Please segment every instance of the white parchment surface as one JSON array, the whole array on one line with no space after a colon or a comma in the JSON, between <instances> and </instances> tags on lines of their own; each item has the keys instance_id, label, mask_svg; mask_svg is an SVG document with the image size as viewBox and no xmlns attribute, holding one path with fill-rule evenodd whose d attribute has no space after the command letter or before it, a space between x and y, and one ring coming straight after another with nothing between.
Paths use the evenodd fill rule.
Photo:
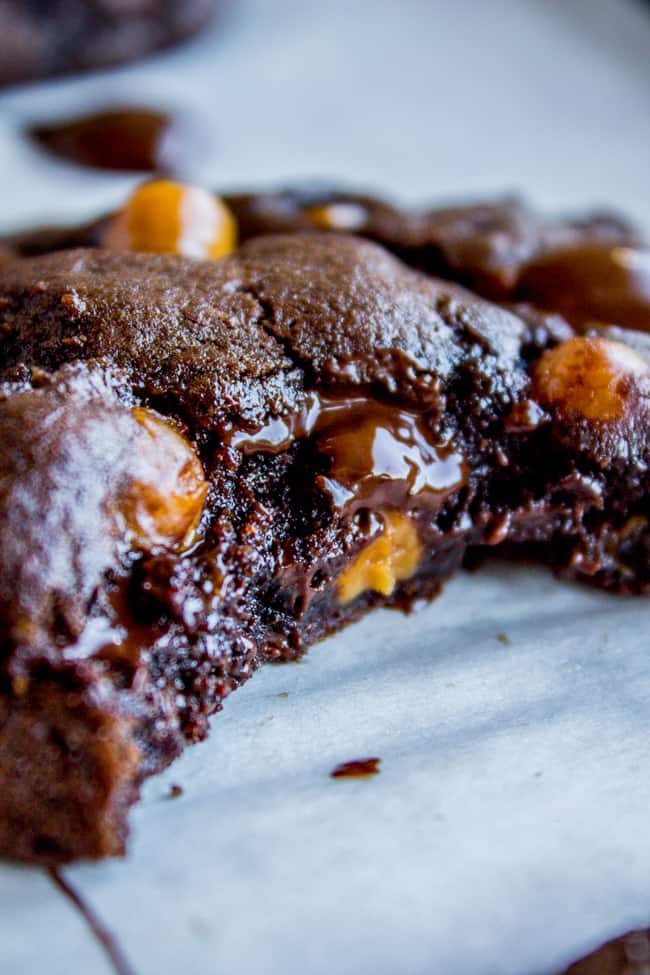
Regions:
<instances>
[{"instance_id":1,"label":"white parchment surface","mask_svg":"<svg viewBox=\"0 0 650 975\"><path fill-rule=\"evenodd\" d=\"M547 975L608 937L650 922L650 710L649 599L615 598L555 580L544 570L497 564L453 581L437 602L408 617L383 611L319 646L301 664L267 668L227 702L208 742L190 750L167 774L149 782L134 815L128 859L71 868L65 873L119 938L138 975L438 975ZM0 97L0 226L88 215L121 199L131 180L92 174L46 161L19 138L25 120L126 100L191 108L211 135L190 168L195 178L230 187L319 175L387 189L407 199L458 197L519 190L544 207L579 209L595 202L625 209L650 229L650 18L631 0L426 0L328 3L254 0L237 3L222 27L185 49L119 72L19 89ZM4 975L105 975L110 968L79 917L40 871L2 865L0 869L0 972ZM364 780L332 780L328 774L338 762L372 755L382 758L380 775ZM183 785L181 798L167 799L171 782Z\"/></svg>"}]
</instances>

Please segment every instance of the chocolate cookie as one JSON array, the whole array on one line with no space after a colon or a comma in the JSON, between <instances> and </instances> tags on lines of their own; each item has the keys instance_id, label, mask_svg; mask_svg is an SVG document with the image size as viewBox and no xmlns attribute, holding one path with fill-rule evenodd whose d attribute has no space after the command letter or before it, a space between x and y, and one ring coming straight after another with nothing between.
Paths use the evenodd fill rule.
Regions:
<instances>
[{"instance_id":1,"label":"chocolate cookie","mask_svg":"<svg viewBox=\"0 0 650 975\"><path fill-rule=\"evenodd\" d=\"M409 264L435 275L456 280L495 300L505 300L513 295L522 268L540 255L575 246L638 244L640 235L626 220L614 215L599 212L579 217L546 218L516 198L435 208L404 209L372 196L327 189L290 190L238 195L224 197L237 219L242 240L268 233L328 231L358 234L382 244Z\"/></svg>"},{"instance_id":2,"label":"chocolate cookie","mask_svg":"<svg viewBox=\"0 0 650 975\"><path fill-rule=\"evenodd\" d=\"M217 0L138 0L126 4L121 0L55 0L46 4L40 0L0 0L0 20L3 29L0 38L0 86L62 74L96 69L133 60L190 36L206 24L218 5Z\"/></svg>"},{"instance_id":3,"label":"chocolate cookie","mask_svg":"<svg viewBox=\"0 0 650 975\"><path fill-rule=\"evenodd\" d=\"M637 230L624 218L599 212L579 217L546 218L518 200L491 201L459 206L407 210L368 195L315 189L224 196L224 201L236 220L239 241L276 233L344 232L376 241L411 266L432 275L456 281L495 301L531 305L560 313L576 324L597 321L650 331L650 261ZM79 227L43 229L7 237L3 246L17 255L30 256L71 247L104 246L112 215Z\"/></svg>"},{"instance_id":4,"label":"chocolate cookie","mask_svg":"<svg viewBox=\"0 0 650 975\"><path fill-rule=\"evenodd\" d=\"M5 558L0 569L0 761L5 777L0 799L0 852L25 859L55 861L122 851L128 812L143 777L165 766L185 745L206 735L209 715L264 660L292 657L377 604L408 606L416 598L432 596L469 553L502 547L542 557L559 571L622 591L646 591L650 583L647 520L650 378L644 345L629 332L576 334L569 324L531 310L516 315L449 283L411 270L376 244L345 236L315 233L260 237L221 261L100 250L70 251L6 262L0 268L1 391L0 518Z\"/></svg>"}]
</instances>

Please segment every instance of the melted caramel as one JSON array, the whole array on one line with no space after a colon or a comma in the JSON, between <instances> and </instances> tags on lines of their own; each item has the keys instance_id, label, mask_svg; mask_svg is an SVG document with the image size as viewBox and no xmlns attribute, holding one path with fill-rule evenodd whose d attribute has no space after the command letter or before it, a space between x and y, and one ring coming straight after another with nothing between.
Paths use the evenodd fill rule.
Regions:
<instances>
[{"instance_id":1,"label":"melted caramel","mask_svg":"<svg viewBox=\"0 0 650 975\"><path fill-rule=\"evenodd\" d=\"M399 581L411 578L421 561L422 547L413 519L395 509L438 508L449 494L461 487L466 478L466 465L463 457L447 444L434 445L424 415L366 396L312 394L308 396L304 408L290 417L274 419L254 434L238 432L231 438L231 445L248 454L258 451L275 452L286 449L296 438L311 437L319 452L330 460L327 475L318 478L317 483L329 496L334 506L352 513L362 506L380 511L385 526L383 534L369 543L338 579L338 598L344 606L369 589L389 597Z\"/></svg>"},{"instance_id":2,"label":"melted caramel","mask_svg":"<svg viewBox=\"0 0 650 975\"><path fill-rule=\"evenodd\" d=\"M173 426L151 411L140 407L133 409L134 418L144 427L148 435L142 442L143 461L139 478L130 485L122 498L120 508L128 529L138 544L146 548L156 545L180 549L190 542L200 517L207 489L207 485L200 462L191 445Z\"/></svg>"},{"instance_id":3,"label":"melted caramel","mask_svg":"<svg viewBox=\"0 0 650 975\"><path fill-rule=\"evenodd\" d=\"M643 358L625 344L600 337L575 337L544 353L536 366L534 376L536 391L542 404L553 404L566 414L577 415L589 420L607 423L620 420L632 412L638 400L640 378L648 375L648 367Z\"/></svg>"},{"instance_id":4,"label":"melted caramel","mask_svg":"<svg viewBox=\"0 0 650 975\"><path fill-rule=\"evenodd\" d=\"M384 525L384 532L364 548L351 565L347 567L339 577L337 585L339 601L342 605L346 605L364 592L371 590L385 596L391 596L398 582L411 578L417 569L422 557L422 547L415 524L410 517L394 511L387 511L382 514Z\"/></svg>"},{"instance_id":5,"label":"melted caramel","mask_svg":"<svg viewBox=\"0 0 650 975\"><path fill-rule=\"evenodd\" d=\"M591 321L650 331L650 250L638 248L592 244L588 246L566 248L549 253L530 263L523 271L518 284L518 293L522 299L562 315L575 324L581 325Z\"/></svg>"},{"instance_id":6,"label":"melted caramel","mask_svg":"<svg viewBox=\"0 0 650 975\"><path fill-rule=\"evenodd\" d=\"M195 258L218 259L232 252L236 246L237 230L234 217L222 201L201 187L168 180L157 180L145 183L136 189L124 207L108 224L101 245L107 249L180 254Z\"/></svg>"},{"instance_id":7,"label":"melted caramel","mask_svg":"<svg viewBox=\"0 0 650 975\"><path fill-rule=\"evenodd\" d=\"M335 503L356 505L373 503L395 505L406 503L438 507L450 493L462 486L466 477L466 466L463 456L446 443L434 445L423 415L368 396L311 394L302 410L290 417L274 419L254 434L237 432L230 443L246 454L260 450L274 452L286 449L294 439L311 436L322 454L330 459L328 475L320 481Z\"/></svg>"},{"instance_id":8,"label":"melted caramel","mask_svg":"<svg viewBox=\"0 0 650 975\"><path fill-rule=\"evenodd\" d=\"M438 507L447 495L465 481L464 459L447 445L433 446L421 415L366 397L341 399L322 398L320 411L313 428L319 450L332 460L328 478L353 493L356 500L396 504L410 498Z\"/></svg>"}]
</instances>

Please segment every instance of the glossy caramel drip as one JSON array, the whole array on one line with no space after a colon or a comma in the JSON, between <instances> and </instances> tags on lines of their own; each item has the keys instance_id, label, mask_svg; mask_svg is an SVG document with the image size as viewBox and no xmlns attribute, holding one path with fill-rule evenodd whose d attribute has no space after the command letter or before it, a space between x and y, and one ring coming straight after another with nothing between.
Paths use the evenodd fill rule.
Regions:
<instances>
[{"instance_id":1,"label":"glossy caramel drip","mask_svg":"<svg viewBox=\"0 0 650 975\"><path fill-rule=\"evenodd\" d=\"M237 230L234 217L222 201L207 191L197 186L166 180L158 180L145 183L136 189L123 208L107 225L101 244L106 249L179 254L195 258L218 259L232 252L236 246Z\"/></svg>"},{"instance_id":2,"label":"glossy caramel drip","mask_svg":"<svg viewBox=\"0 0 650 975\"><path fill-rule=\"evenodd\" d=\"M552 404L566 415L579 416L591 421L611 423L632 415L638 403L643 383L647 395L648 365L640 355L623 343L599 337L575 337L544 353L535 367L534 380L537 396L543 405Z\"/></svg>"},{"instance_id":3,"label":"glossy caramel drip","mask_svg":"<svg viewBox=\"0 0 650 975\"><path fill-rule=\"evenodd\" d=\"M438 507L450 492L460 487L466 478L463 457L446 445L434 446L421 415L369 397L329 398L321 396L321 406L313 430L319 450L332 461L327 478L353 494L356 501L395 504L410 500Z\"/></svg>"},{"instance_id":4,"label":"glossy caramel drip","mask_svg":"<svg viewBox=\"0 0 650 975\"><path fill-rule=\"evenodd\" d=\"M370 590L387 597L393 593L398 582L411 578L419 566L423 551L413 519L396 511L387 511L382 514L384 529L382 534L367 545L352 563L340 575L337 583L338 597L341 604L346 605L363 593Z\"/></svg>"},{"instance_id":5,"label":"glossy caramel drip","mask_svg":"<svg viewBox=\"0 0 650 975\"><path fill-rule=\"evenodd\" d=\"M48 124L34 126L28 131L31 138L50 153L71 162L93 168L117 171L152 172L160 169L163 161L163 143L173 124L173 117L166 113L146 108L127 106L106 109L95 113Z\"/></svg>"},{"instance_id":6,"label":"glossy caramel drip","mask_svg":"<svg viewBox=\"0 0 650 975\"><path fill-rule=\"evenodd\" d=\"M520 298L548 310L560 313L574 324L581 325L591 322L611 324L650 332L650 250L620 246L608 246L594 244L552 251L540 257L526 266L519 279L517 291Z\"/></svg>"},{"instance_id":7,"label":"glossy caramel drip","mask_svg":"<svg viewBox=\"0 0 650 975\"><path fill-rule=\"evenodd\" d=\"M151 411L138 407L133 410L133 415L146 432L141 445L141 463L138 478L131 483L121 499L120 511L137 546L148 548L159 545L172 548L182 548L190 542L201 515L207 487L201 464L191 445L172 425Z\"/></svg>"},{"instance_id":8,"label":"glossy caramel drip","mask_svg":"<svg viewBox=\"0 0 650 975\"><path fill-rule=\"evenodd\" d=\"M364 395L327 395L323 393L310 393L303 409L292 416L274 419L254 434L237 432L230 443L246 454L262 451L276 452L286 449L297 438L312 437L320 452L331 460L328 472L321 482L336 504L416 504L438 507L450 493L462 486L467 475L464 457L449 444L434 445L422 414Z\"/></svg>"}]
</instances>

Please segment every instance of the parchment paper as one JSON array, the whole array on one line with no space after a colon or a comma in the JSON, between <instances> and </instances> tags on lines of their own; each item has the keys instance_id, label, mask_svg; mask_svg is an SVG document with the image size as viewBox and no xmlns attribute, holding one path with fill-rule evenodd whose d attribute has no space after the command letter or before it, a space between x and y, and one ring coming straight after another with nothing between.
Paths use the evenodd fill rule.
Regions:
<instances>
[{"instance_id":1,"label":"parchment paper","mask_svg":"<svg viewBox=\"0 0 650 975\"><path fill-rule=\"evenodd\" d=\"M553 972L607 937L650 922L650 756L650 659L647 646L650 600L612 597L554 580L547 571L499 564L457 578L434 604L408 617L382 611L316 648L301 664L267 668L227 702L208 742L189 751L167 774L148 783L135 815L128 859L70 868L66 874L118 937L138 974L360 975L541 975ZM632 1L461 0L304 3L239 2L221 27L186 49L118 73L16 90L0 99L0 171L3 226L90 214L121 199L131 180L98 175L47 162L19 139L24 120L123 100L190 107L214 135L214 146L191 163L193 177L227 187L321 175L374 185L413 200L520 190L542 206L578 208L597 202L628 210L650 229L650 18ZM39 871L2 865L0 869L0 973L101 975L109 971L105 958L72 908ZM365 780L330 780L329 773L338 762L368 756L381 756L381 775ZM167 799L171 782L183 785L181 798Z\"/></svg>"}]
</instances>

